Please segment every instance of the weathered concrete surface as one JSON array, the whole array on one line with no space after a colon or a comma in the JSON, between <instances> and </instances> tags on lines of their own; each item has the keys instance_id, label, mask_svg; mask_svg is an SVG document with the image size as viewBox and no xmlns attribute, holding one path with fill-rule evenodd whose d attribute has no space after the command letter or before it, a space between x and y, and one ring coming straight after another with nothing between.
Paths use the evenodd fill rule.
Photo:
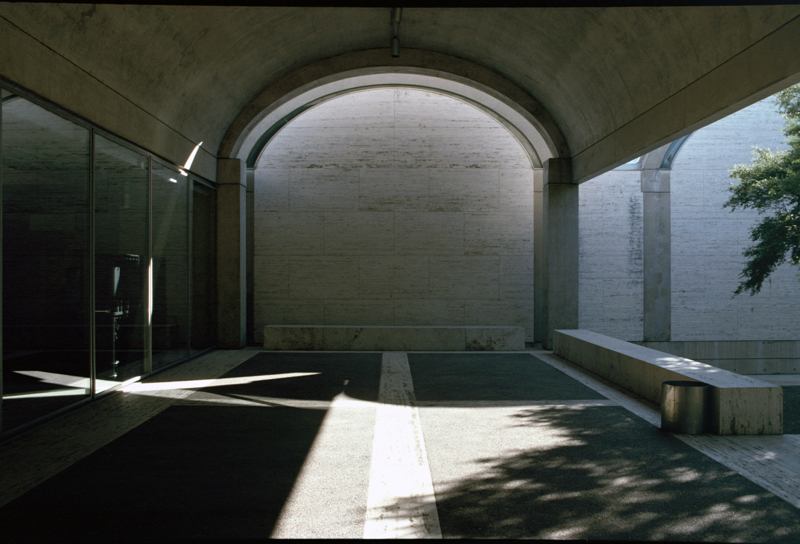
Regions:
<instances>
[{"instance_id":1,"label":"weathered concrete surface","mask_svg":"<svg viewBox=\"0 0 800 544\"><path fill-rule=\"evenodd\" d=\"M782 434L783 404L782 388L753 378L737 374L684 358L673 356L585 330L560 330L554 332L554 353L656 404L661 403L661 383L668 380L687 380L704 382L712 386L712 412L710 416L712 434L730 435Z\"/></svg>"},{"instance_id":2,"label":"weathered concrete surface","mask_svg":"<svg viewBox=\"0 0 800 544\"><path fill-rule=\"evenodd\" d=\"M800 57L783 54L795 48L800 27L800 6L737 6L540 9L405 9L402 21L402 49L430 50L469 61L511 80L560 126L574 161L573 178L581 181L662 144L679 134L720 117L795 82L800 72ZM91 119L158 153L164 145L157 134L135 125L126 128L118 109L137 109L192 141L204 140L216 151L228 127L259 92L296 70L321 59L369 49L387 48L381 65L403 64L403 56L393 59L388 52L390 8L346 8L98 5L5 3L1 8L3 33L1 74ZM316 73L315 80L351 67L345 62ZM429 66L447 72L446 65Z\"/></svg>"},{"instance_id":3,"label":"weathered concrete surface","mask_svg":"<svg viewBox=\"0 0 800 544\"><path fill-rule=\"evenodd\" d=\"M217 346L223 349L238 349L246 345L246 239L246 170L244 162L237 159L220 159L218 163L217 214Z\"/></svg>"},{"instance_id":4,"label":"weathered concrete surface","mask_svg":"<svg viewBox=\"0 0 800 544\"><path fill-rule=\"evenodd\" d=\"M671 246L669 170L642 170L643 218L644 318L644 332L643 337L645 341L670 341L671 323Z\"/></svg>"},{"instance_id":5,"label":"weathered concrete surface","mask_svg":"<svg viewBox=\"0 0 800 544\"><path fill-rule=\"evenodd\" d=\"M579 186L579 245L580 249L579 276L579 326L569 328L582 328L628 341L641 340L643 328L643 207L640 174L637 170L614 170Z\"/></svg>"},{"instance_id":6,"label":"weathered concrete surface","mask_svg":"<svg viewBox=\"0 0 800 544\"><path fill-rule=\"evenodd\" d=\"M279 350L321 350L325 349L324 336L324 330L319 327L304 327L300 326L286 327L280 327L266 326L263 332L263 341L264 349Z\"/></svg>"},{"instance_id":7,"label":"weathered concrete surface","mask_svg":"<svg viewBox=\"0 0 800 544\"><path fill-rule=\"evenodd\" d=\"M321 350L346 351L520 351L525 349L524 329L520 327L433 327L369 326L365 327L349 326L285 326L276 325L264 327L264 350Z\"/></svg>"},{"instance_id":8,"label":"weathered concrete surface","mask_svg":"<svg viewBox=\"0 0 800 544\"><path fill-rule=\"evenodd\" d=\"M550 349L552 345L552 331L557 328L573 328L578 326L579 310L579 187L570 183L571 177L570 159L551 159L545 162L543 180L543 230L545 265L546 274L543 299L543 329L547 335L542 339L544 349Z\"/></svg>"},{"instance_id":9,"label":"weathered concrete surface","mask_svg":"<svg viewBox=\"0 0 800 544\"><path fill-rule=\"evenodd\" d=\"M546 267L546 260L544 256L544 216L543 169L534 169L534 287L534 342L541 342L547 336L544 322L544 308Z\"/></svg>"},{"instance_id":10,"label":"weathered concrete surface","mask_svg":"<svg viewBox=\"0 0 800 544\"><path fill-rule=\"evenodd\" d=\"M259 343L264 324L281 324L437 326L524 326L527 341L533 341L534 172L523 148L503 125L471 105L434 92L403 88L381 88L334 98L296 117L267 145L254 168L254 339Z\"/></svg>"},{"instance_id":11,"label":"weathered concrete surface","mask_svg":"<svg viewBox=\"0 0 800 544\"><path fill-rule=\"evenodd\" d=\"M524 329L520 327L495 327L491 328L471 327L465 329L465 339L466 349L470 351L508 351L525 349L525 338Z\"/></svg>"},{"instance_id":12,"label":"weathered concrete surface","mask_svg":"<svg viewBox=\"0 0 800 544\"><path fill-rule=\"evenodd\" d=\"M184 164L197 143L201 142L206 131L199 126L190 134L181 131L171 119L158 115L149 99L132 91L128 84L137 85L136 81L153 81L159 62L150 56L150 69L140 64L147 49L130 41L116 40L114 44L104 43L104 31L98 28L93 40L87 39L85 43L94 42L95 54L77 63L76 51L69 52L70 46L57 50L52 49L55 43L38 33L29 34L30 27L23 29L8 20L5 3L0 9L0 38L4 54L0 60L0 75L92 122L177 164ZM216 149L207 141L199 150L190 170L212 181L216 179ZM104 77L91 67L93 63L106 53L112 53L111 71L117 74ZM38 22L46 24L64 15L57 10ZM54 37L53 33L41 28L50 38ZM134 58L130 58L124 52L134 53ZM130 74L138 74L132 80ZM178 87L173 83L173 91Z\"/></svg>"}]
</instances>

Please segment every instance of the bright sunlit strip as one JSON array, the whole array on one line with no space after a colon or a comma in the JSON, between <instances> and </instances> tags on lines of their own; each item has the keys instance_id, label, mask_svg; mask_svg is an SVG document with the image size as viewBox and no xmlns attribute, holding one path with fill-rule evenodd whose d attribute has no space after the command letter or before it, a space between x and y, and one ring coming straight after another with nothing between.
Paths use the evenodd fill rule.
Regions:
<instances>
[{"instance_id":1,"label":"bright sunlit strip","mask_svg":"<svg viewBox=\"0 0 800 544\"><path fill-rule=\"evenodd\" d=\"M89 395L91 391L81 388L76 389L66 389L19 393L3 394L3 400L22 399L49 397L74 396L82 396Z\"/></svg>"},{"instance_id":2,"label":"bright sunlit strip","mask_svg":"<svg viewBox=\"0 0 800 544\"><path fill-rule=\"evenodd\" d=\"M189 170L198 151L203 142L202 141L196 145L193 150L183 167L185 170ZM184 176L188 175L182 171L181 172Z\"/></svg>"},{"instance_id":3,"label":"bright sunlit strip","mask_svg":"<svg viewBox=\"0 0 800 544\"><path fill-rule=\"evenodd\" d=\"M15 371L15 373L39 379L41 382L70 387L86 388L90 388L90 378L84 377L31 370L32 371Z\"/></svg>"},{"instance_id":4,"label":"bright sunlit strip","mask_svg":"<svg viewBox=\"0 0 800 544\"><path fill-rule=\"evenodd\" d=\"M321 374L318 372L299 372L270 375L252 376L203 380L182 381L178 382L142 383L135 383L122 389L122 391L128 392L149 391L179 389L193 389L233 385L241 385L256 382L283 379L316 375Z\"/></svg>"},{"instance_id":5,"label":"bright sunlit strip","mask_svg":"<svg viewBox=\"0 0 800 544\"><path fill-rule=\"evenodd\" d=\"M153 304L153 259L151 258L149 262L148 271L148 296L147 319L147 327L149 328L152 322Z\"/></svg>"}]
</instances>

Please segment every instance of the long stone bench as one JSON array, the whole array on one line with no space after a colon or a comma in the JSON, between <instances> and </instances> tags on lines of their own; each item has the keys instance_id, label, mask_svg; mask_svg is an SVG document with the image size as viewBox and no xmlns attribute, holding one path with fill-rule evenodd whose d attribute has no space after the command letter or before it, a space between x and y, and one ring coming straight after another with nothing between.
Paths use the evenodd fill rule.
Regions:
<instances>
[{"instance_id":1,"label":"long stone bench","mask_svg":"<svg viewBox=\"0 0 800 544\"><path fill-rule=\"evenodd\" d=\"M519 351L525 349L524 327L441 326L331 326L269 325L264 328L264 350L321 350L344 351Z\"/></svg>"},{"instance_id":2,"label":"long stone bench","mask_svg":"<svg viewBox=\"0 0 800 544\"><path fill-rule=\"evenodd\" d=\"M648 400L660 405L662 381L683 380L704 382L712 387L710 414L711 433L725 435L782 434L783 408L783 392L781 387L685 358L671 355L585 330L555 330L553 338L553 353Z\"/></svg>"}]
</instances>

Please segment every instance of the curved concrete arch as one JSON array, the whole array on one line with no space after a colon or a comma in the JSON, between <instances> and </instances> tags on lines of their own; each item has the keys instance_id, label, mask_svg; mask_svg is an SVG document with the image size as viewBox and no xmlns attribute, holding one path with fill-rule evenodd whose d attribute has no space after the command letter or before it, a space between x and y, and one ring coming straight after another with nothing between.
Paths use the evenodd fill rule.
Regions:
<instances>
[{"instance_id":1,"label":"curved concrete arch","mask_svg":"<svg viewBox=\"0 0 800 544\"><path fill-rule=\"evenodd\" d=\"M246 159L263 134L280 123L284 124L308 104L331 95L349 92L363 87L404 85L427 88L453 96L480 107L507 127L513 127L512 134L527 141L541 162L554 157L566 158L570 156L566 141L553 119L536 100L505 78L477 64L462 59L428 51L403 50L400 58L391 58L389 49L375 49L345 54L313 63L286 76L267 88L241 111L226 133L218 152L218 157Z\"/></svg>"},{"instance_id":2,"label":"curved concrete arch","mask_svg":"<svg viewBox=\"0 0 800 544\"><path fill-rule=\"evenodd\" d=\"M692 132L648 153L639 161L637 169L645 170L670 169L678 153L687 140L690 138L693 133Z\"/></svg>"},{"instance_id":3,"label":"curved concrete arch","mask_svg":"<svg viewBox=\"0 0 800 544\"><path fill-rule=\"evenodd\" d=\"M541 169L542 163L537 147L546 151L540 134L528 123L513 112L504 112L514 120L508 119L486 105L456 93L419 84L388 82L361 85L365 78L367 82L377 79L403 80L408 79L419 80L419 77L410 76L401 73L399 78L394 75L389 77L377 76L359 76L346 80L347 89L335 91L317 98L311 98L317 94L326 92L328 86L323 86L294 98L264 118L252 129L242 145L237 156L247 163L248 168L252 168L270 141L274 137L295 118L312 108L348 94L376 89L404 87L436 93L468 104L478 109L504 126L519 143L529 157L532 167ZM290 110L289 114L283 115L285 110Z\"/></svg>"}]
</instances>

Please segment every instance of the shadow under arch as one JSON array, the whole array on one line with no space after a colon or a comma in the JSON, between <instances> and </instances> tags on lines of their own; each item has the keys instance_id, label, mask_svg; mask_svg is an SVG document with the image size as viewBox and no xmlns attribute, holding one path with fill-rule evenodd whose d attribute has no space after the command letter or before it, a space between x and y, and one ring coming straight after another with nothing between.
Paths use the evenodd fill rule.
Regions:
<instances>
[{"instance_id":1,"label":"shadow under arch","mask_svg":"<svg viewBox=\"0 0 800 544\"><path fill-rule=\"evenodd\" d=\"M532 164L537 167L550 158L571 156L566 141L552 117L534 98L500 75L472 62L439 53L417 50L404 50L401 58L391 58L388 49L374 49L340 55L310 64L283 77L268 87L242 110L230 127L219 148L218 156L222 158L237 158L247 161L249 167L271 137L290 121L311 107L340 95L372 87L410 86L438 92L466 102L480 109L505 126L520 142L531 158Z\"/></svg>"}]
</instances>

